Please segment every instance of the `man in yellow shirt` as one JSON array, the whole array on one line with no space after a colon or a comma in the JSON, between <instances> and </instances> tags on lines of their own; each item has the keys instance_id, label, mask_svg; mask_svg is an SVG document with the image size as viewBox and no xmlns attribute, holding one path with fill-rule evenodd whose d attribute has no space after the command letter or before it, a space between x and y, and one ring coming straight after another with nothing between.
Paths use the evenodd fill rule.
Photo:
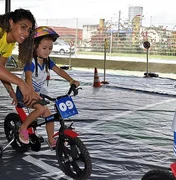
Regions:
<instances>
[{"instance_id":1,"label":"man in yellow shirt","mask_svg":"<svg viewBox=\"0 0 176 180\"><path fill-rule=\"evenodd\" d=\"M3 32L3 30L4 29L0 28L0 34L2 34L2 36L0 40L0 56L8 58L10 56L11 56L12 52L13 48L14 50L15 42L11 43L8 43L7 40L7 32Z\"/></svg>"}]
</instances>

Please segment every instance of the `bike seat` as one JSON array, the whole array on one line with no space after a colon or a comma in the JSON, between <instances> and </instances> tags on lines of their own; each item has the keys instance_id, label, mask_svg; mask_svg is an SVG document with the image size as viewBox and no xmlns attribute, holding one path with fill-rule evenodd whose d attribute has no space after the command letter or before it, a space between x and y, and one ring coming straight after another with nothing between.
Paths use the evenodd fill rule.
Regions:
<instances>
[{"instance_id":1,"label":"bike seat","mask_svg":"<svg viewBox=\"0 0 176 180\"><path fill-rule=\"evenodd\" d=\"M36 104L41 104L43 106L49 104L50 102L43 99L39 99L41 100L38 100L31 105L34 106Z\"/></svg>"},{"instance_id":2,"label":"bike seat","mask_svg":"<svg viewBox=\"0 0 176 180\"><path fill-rule=\"evenodd\" d=\"M38 100L31 105L34 106L36 104L41 104L43 106L49 104L50 102L43 99L39 100ZM17 106L18 108L22 108L26 106L25 105L24 102L20 101L18 101Z\"/></svg>"},{"instance_id":3,"label":"bike seat","mask_svg":"<svg viewBox=\"0 0 176 180\"><path fill-rule=\"evenodd\" d=\"M17 103L17 107L20 108L21 108L25 107L24 103L20 101Z\"/></svg>"}]
</instances>

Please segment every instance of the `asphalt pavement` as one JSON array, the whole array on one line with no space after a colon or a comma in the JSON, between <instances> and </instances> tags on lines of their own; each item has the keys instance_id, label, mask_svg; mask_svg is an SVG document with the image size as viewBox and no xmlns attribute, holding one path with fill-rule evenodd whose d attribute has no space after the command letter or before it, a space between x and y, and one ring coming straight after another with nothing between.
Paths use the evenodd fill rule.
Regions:
<instances>
[{"instance_id":1,"label":"asphalt pavement","mask_svg":"<svg viewBox=\"0 0 176 180\"><path fill-rule=\"evenodd\" d=\"M75 129L80 135L81 140L84 142L91 156L93 169L90 180L140 180L144 173L151 169L156 168L168 170L170 164L175 158L173 152L173 140L171 128L172 121L176 105L175 79L169 77L163 78L144 78L144 76L136 72L132 73L125 71L107 71L106 81L110 83L97 88L93 87L94 79L94 69L74 69L67 71L72 77L80 81L82 89L77 96L73 98L79 112L79 114L72 117ZM7 180L11 179L18 180L54 180L58 179L62 180L66 180L70 179L59 168L56 157L55 152L50 150L45 143L42 146L41 151L37 152L30 150L25 153L19 153L14 151L10 145L4 152L3 156L0 160L0 179ZM3 122L7 114L15 111L10 98L1 83L0 88L1 94L0 115L1 113L0 123L0 129L1 145L5 146L7 142L4 132ZM69 84L52 72L52 78L49 83L50 95L63 94L67 92ZM46 135L45 127L40 127L37 132L45 138L47 138ZM103 81L103 70L98 69L99 80ZM21 72L14 72L19 75ZM55 127L57 130L57 123Z\"/></svg>"}]
</instances>

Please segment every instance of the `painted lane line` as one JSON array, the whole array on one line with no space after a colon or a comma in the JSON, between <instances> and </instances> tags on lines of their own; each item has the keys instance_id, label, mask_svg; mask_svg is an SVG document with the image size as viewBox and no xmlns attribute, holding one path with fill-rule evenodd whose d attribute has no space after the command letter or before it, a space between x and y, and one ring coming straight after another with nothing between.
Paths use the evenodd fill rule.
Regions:
<instances>
[{"instance_id":1,"label":"painted lane line","mask_svg":"<svg viewBox=\"0 0 176 180\"><path fill-rule=\"evenodd\" d=\"M49 173L43 174L42 175L42 176L46 176L49 177L54 176L54 178L56 178L55 176L57 175L57 178L67 178L67 180L72 180L69 177L64 174L61 170L46 163L38 159L32 157L32 156L29 155L23 158L22 159L34 165L35 165L44 170Z\"/></svg>"},{"instance_id":2,"label":"painted lane line","mask_svg":"<svg viewBox=\"0 0 176 180\"><path fill-rule=\"evenodd\" d=\"M116 118L123 117L130 114L136 112L134 111L144 110L148 108L155 107L153 106L160 105L165 103L169 103L175 101L176 101L175 99L169 99L167 100L166 100L159 102L151 104L149 104L145 106L137 108L136 109L121 113L119 113L119 114L115 116ZM88 124L83 127L82 128L82 129L87 130L89 130L93 127L99 126L97 125L100 123L99 121L95 121L95 122ZM111 120L110 116L112 115L108 115L108 118L105 120L101 119L101 122L102 124L102 121L106 121L104 122L110 121L116 121L116 119L114 120L114 116L113 115ZM105 116L104 117L105 119Z\"/></svg>"}]
</instances>

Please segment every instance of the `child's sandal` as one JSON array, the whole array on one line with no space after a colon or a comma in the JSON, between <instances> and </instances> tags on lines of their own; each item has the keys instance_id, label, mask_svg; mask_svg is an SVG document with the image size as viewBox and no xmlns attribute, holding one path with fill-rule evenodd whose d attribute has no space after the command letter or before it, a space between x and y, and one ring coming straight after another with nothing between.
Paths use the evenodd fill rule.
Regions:
<instances>
[{"instance_id":1,"label":"child's sandal","mask_svg":"<svg viewBox=\"0 0 176 180\"><path fill-rule=\"evenodd\" d=\"M56 143L57 141L55 139L53 144L50 144L50 146L54 151L56 148Z\"/></svg>"},{"instance_id":2,"label":"child's sandal","mask_svg":"<svg viewBox=\"0 0 176 180\"><path fill-rule=\"evenodd\" d=\"M22 142L24 144L29 144L29 139L28 130L19 130L19 138L20 142Z\"/></svg>"}]
</instances>

